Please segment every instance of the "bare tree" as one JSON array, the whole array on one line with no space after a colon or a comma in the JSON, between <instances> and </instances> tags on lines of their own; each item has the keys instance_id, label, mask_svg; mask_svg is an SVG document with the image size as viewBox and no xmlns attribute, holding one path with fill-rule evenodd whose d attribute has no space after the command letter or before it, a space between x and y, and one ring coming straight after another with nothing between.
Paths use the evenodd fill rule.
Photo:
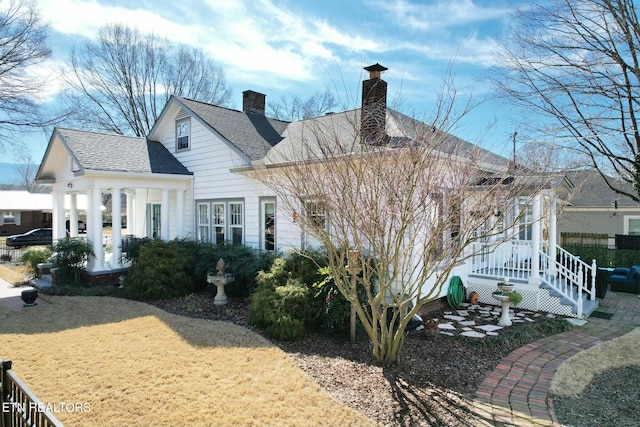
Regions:
<instances>
[{"instance_id":1,"label":"bare tree","mask_svg":"<svg viewBox=\"0 0 640 427\"><path fill-rule=\"evenodd\" d=\"M26 0L10 0L8 7L4 8L0 11L0 151L4 151L9 147L14 148L16 144L16 134L32 131L39 130L53 122L45 117L37 101L46 80L38 77L34 74L34 69L51 55L51 51L47 43L47 26L43 24L34 2Z\"/></svg>"},{"instance_id":2,"label":"bare tree","mask_svg":"<svg viewBox=\"0 0 640 427\"><path fill-rule=\"evenodd\" d=\"M282 96L278 102L268 104L268 115L280 120L291 121L311 118L320 116L324 114L329 113L337 106L335 99L331 91L327 90L324 92L317 92L305 100L297 95Z\"/></svg>"},{"instance_id":3,"label":"bare tree","mask_svg":"<svg viewBox=\"0 0 640 427\"><path fill-rule=\"evenodd\" d=\"M90 129L139 136L146 136L171 95L181 96L222 106L228 103L231 93L227 87L224 71L206 57L202 51L171 43L152 34L143 34L122 24L102 26L97 42L87 42L82 48L72 50L69 62L70 73L66 79L70 89L65 93L68 108L74 123Z\"/></svg>"},{"instance_id":4,"label":"bare tree","mask_svg":"<svg viewBox=\"0 0 640 427\"><path fill-rule=\"evenodd\" d=\"M472 242L484 239L503 240L510 227L500 217L514 206L513 199L518 196L529 198L536 194L539 177L532 181L522 175L516 180L509 176L509 161L452 136L447 132L460 119L452 116L455 94L443 92L432 120L425 124L391 110L386 113L387 129L372 133L361 125L366 119L358 109L292 123L287 130L288 138L273 149L263 166L252 171L255 177L266 183L278 196L279 209L288 213L304 231L306 245L321 244L327 251L331 276L340 291L352 304L372 343L374 357L387 366L399 360L408 323L424 304L440 296L456 265L470 255L469 248ZM513 225L523 213L518 211L512 214ZM358 291L366 296L364 303L357 298Z\"/></svg>"},{"instance_id":5,"label":"bare tree","mask_svg":"<svg viewBox=\"0 0 640 427\"><path fill-rule=\"evenodd\" d=\"M640 24L633 0L555 0L530 4L513 12L511 36L504 41L504 50L499 57L500 65L492 79L499 90L514 103L524 107L527 115L525 126L553 144L572 148L584 155L589 163L605 177L612 173L628 184L632 184L633 191L628 191L628 186L616 186L613 180L605 180L613 190L640 203L640 131L638 127L638 102L640 98L640 65L638 54L640 43ZM531 113L539 113L539 121L532 118Z\"/></svg>"}]
</instances>

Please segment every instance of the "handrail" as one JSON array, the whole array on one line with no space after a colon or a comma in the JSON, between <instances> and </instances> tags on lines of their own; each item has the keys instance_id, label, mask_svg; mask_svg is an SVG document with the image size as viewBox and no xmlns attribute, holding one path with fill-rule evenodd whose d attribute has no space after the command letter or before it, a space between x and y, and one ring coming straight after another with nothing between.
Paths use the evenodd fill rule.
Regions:
<instances>
[{"instance_id":1,"label":"handrail","mask_svg":"<svg viewBox=\"0 0 640 427\"><path fill-rule=\"evenodd\" d=\"M596 262L594 260L591 266L572 254L560 247L557 247L558 250L559 260L543 252L540 253L541 261L541 272L545 282L561 295L572 302L576 307L576 314L578 318L583 318L583 292L588 293L593 300L595 297L595 282ZM591 272L590 283L586 283L585 277L589 277L587 272Z\"/></svg>"},{"instance_id":2,"label":"handrail","mask_svg":"<svg viewBox=\"0 0 640 427\"><path fill-rule=\"evenodd\" d=\"M11 370L12 361L0 361L1 365L0 386L0 412L2 416L0 419L0 427L63 427L62 423L58 420L24 383L19 378L15 372Z\"/></svg>"}]
</instances>

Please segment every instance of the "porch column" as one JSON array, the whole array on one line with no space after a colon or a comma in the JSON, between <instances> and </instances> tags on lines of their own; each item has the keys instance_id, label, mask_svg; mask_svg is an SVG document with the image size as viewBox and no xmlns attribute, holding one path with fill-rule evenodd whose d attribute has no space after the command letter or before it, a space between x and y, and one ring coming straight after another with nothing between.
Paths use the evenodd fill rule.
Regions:
<instances>
[{"instance_id":1,"label":"porch column","mask_svg":"<svg viewBox=\"0 0 640 427\"><path fill-rule=\"evenodd\" d=\"M112 208L112 268L118 268L122 266L122 232L121 209L121 188L112 188L111 192Z\"/></svg>"},{"instance_id":2,"label":"porch column","mask_svg":"<svg viewBox=\"0 0 640 427\"><path fill-rule=\"evenodd\" d=\"M102 203L102 192L101 188L89 188L87 196L87 228L88 240L91 242L94 254L89 263L89 271L99 271L103 269L104 254L103 241Z\"/></svg>"},{"instance_id":3,"label":"porch column","mask_svg":"<svg viewBox=\"0 0 640 427\"><path fill-rule=\"evenodd\" d=\"M165 189L162 191L161 214L161 239L165 241L169 240L169 190Z\"/></svg>"},{"instance_id":4,"label":"porch column","mask_svg":"<svg viewBox=\"0 0 640 427\"><path fill-rule=\"evenodd\" d=\"M557 209L556 198L552 196L550 201L549 214L548 251L548 255L554 260L556 259L557 243ZM556 269L555 263L551 263L551 274L555 275Z\"/></svg>"},{"instance_id":5,"label":"porch column","mask_svg":"<svg viewBox=\"0 0 640 427\"><path fill-rule=\"evenodd\" d=\"M69 228L69 237L78 237L78 221L77 198L77 194L72 192L69 196L70 205L69 206L69 219L70 223Z\"/></svg>"},{"instance_id":6,"label":"porch column","mask_svg":"<svg viewBox=\"0 0 640 427\"><path fill-rule=\"evenodd\" d=\"M541 211L542 198L540 195L536 195L533 200L532 213L533 213L532 236L531 272L531 275L529 279L530 284L538 285L541 283L540 272L540 264L541 242L542 222Z\"/></svg>"},{"instance_id":7,"label":"porch column","mask_svg":"<svg viewBox=\"0 0 640 427\"><path fill-rule=\"evenodd\" d=\"M54 243L58 240L66 237L65 214L65 193L57 191L53 192L52 221L52 238Z\"/></svg>"},{"instance_id":8,"label":"porch column","mask_svg":"<svg viewBox=\"0 0 640 427\"><path fill-rule=\"evenodd\" d=\"M127 225L127 234L131 235L135 235L135 228L134 226L135 222L134 217L134 213L135 193L127 191L126 194L126 205L127 213L126 211Z\"/></svg>"},{"instance_id":9,"label":"porch column","mask_svg":"<svg viewBox=\"0 0 640 427\"><path fill-rule=\"evenodd\" d=\"M184 237L184 198L185 190L176 190L176 223L177 229L176 236L179 240Z\"/></svg>"}]
</instances>

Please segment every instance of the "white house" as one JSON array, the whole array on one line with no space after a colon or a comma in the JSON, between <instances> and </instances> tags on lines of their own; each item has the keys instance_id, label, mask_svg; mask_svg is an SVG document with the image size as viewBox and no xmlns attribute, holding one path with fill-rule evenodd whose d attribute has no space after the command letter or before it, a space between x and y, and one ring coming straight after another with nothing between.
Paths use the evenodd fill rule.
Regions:
<instances>
[{"instance_id":1,"label":"white house","mask_svg":"<svg viewBox=\"0 0 640 427\"><path fill-rule=\"evenodd\" d=\"M52 185L54 239L64 237L66 210L72 223L71 235L77 235L77 195L84 194L87 198L87 239L92 242L95 255L87 267L90 274L99 275L123 271L122 242L125 235L165 239L190 238L206 242L229 242L248 245L269 251L281 251L302 247L313 239L296 222L295 214L284 214L277 196L259 177L261 171L278 168L288 160L306 121L288 122L267 118L265 114L265 95L252 91L244 91L242 112L176 96L171 96L146 139L58 128L54 130L36 177L38 183ZM517 233L507 237L507 244L484 241L466 249L476 255L456 269L469 289L479 292L481 301L496 303L490 297L497 281L509 275L525 295L531 309L542 309L582 317L597 306L593 293L593 279L585 282L585 270L594 268L580 263L557 247L555 210L557 185L563 185L561 181L550 183L526 209L527 215ZM363 84L363 108L308 120L333 126L337 143L353 126L341 127L341 123L361 123L365 145L370 132L383 132L390 144L411 144L410 128L417 122L386 107L386 84L379 73L387 69L377 64L366 68L371 74ZM102 195L105 191L111 193L113 200L119 200L123 192L127 197L126 210L127 228L123 230L119 203L113 203L113 252L105 254L101 211ZM451 149L469 153L482 153L487 171L507 170L509 160L447 134ZM517 200L512 200L514 208L522 208Z\"/></svg>"}]
</instances>

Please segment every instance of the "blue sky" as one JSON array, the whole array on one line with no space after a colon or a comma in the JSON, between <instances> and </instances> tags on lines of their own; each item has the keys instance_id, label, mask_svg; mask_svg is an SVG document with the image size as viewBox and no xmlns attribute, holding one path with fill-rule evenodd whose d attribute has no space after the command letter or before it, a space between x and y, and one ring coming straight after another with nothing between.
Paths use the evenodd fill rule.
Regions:
<instances>
[{"instance_id":1,"label":"blue sky","mask_svg":"<svg viewBox=\"0 0 640 427\"><path fill-rule=\"evenodd\" d=\"M481 80L494 61L498 38L507 30L509 10L516 0L323 0L311 1L289 0L193 0L180 2L161 0L126 1L122 0L37 0L43 19L49 23L53 57L39 72L53 73L45 99L52 100L58 88L55 74L67 58L72 46L96 37L98 28L109 23L121 23L201 49L225 70L228 83L233 92L232 106L240 109L243 90L250 89L266 93L268 103L288 94L299 95L304 98L328 87L337 92L342 102L353 108L359 101L361 80L367 76L362 67L378 62L390 69L382 77L388 82L390 102L401 111L419 116L427 115L433 107L435 95L450 64L456 85L462 96L472 94L477 101L491 95L489 86ZM473 142L483 141L497 151L509 146L510 136L516 128L508 110L498 102L488 100L463 120L454 134ZM35 160L40 161L49 136L40 134L27 139Z\"/></svg>"}]
</instances>

